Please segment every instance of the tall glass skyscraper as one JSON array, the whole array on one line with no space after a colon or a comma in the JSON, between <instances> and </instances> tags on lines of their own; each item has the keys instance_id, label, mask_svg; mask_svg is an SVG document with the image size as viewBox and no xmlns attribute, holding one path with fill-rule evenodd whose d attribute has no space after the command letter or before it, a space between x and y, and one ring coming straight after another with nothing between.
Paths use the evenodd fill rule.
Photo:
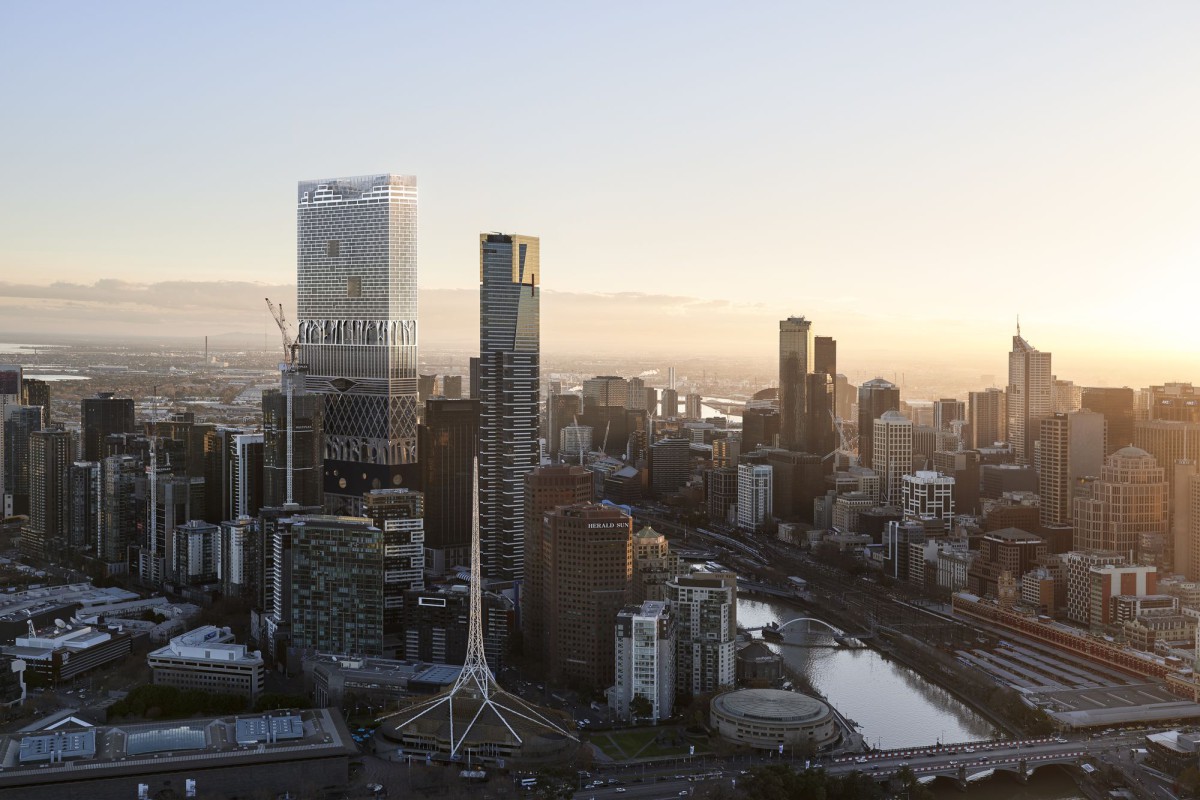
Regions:
<instances>
[{"instance_id":1,"label":"tall glass skyscraper","mask_svg":"<svg viewBox=\"0 0 1200 800\"><path fill-rule=\"evenodd\" d=\"M523 571L524 509L524 480L539 463L538 427L540 355L539 299L537 286L540 280L539 238L520 235L486 234L480 235L480 336L479 391L480 412L478 482L482 575L501 580L521 579Z\"/></svg>"},{"instance_id":2,"label":"tall glass skyscraper","mask_svg":"<svg viewBox=\"0 0 1200 800\"><path fill-rule=\"evenodd\" d=\"M385 174L299 182L298 188L297 229L298 299L298 360L308 368L307 390L324 395L324 487L326 507L338 513L360 512L364 491L416 484L418 402L417 367L417 193L415 177Z\"/></svg>"},{"instance_id":3,"label":"tall glass skyscraper","mask_svg":"<svg viewBox=\"0 0 1200 800\"><path fill-rule=\"evenodd\" d=\"M1007 432L1017 463L1025 465L1034 465L1035 446L1039 436L1041 420L1053 414L1052 389L1051 354L1039 351L1022 338L1019 330L1012 340L1012 350L1009 354L1007 401Z\"/></svg>"},{"instance_id":4,"label":"tall glass skyscraper","mask_svg":"<svg viewBox=\"0 0 1200 800\"><path fill-rule=\"evenodd\" d=\"M790 450L802 451L807 449L807 375L813 371L814 346L811 322L802 317L790 317L779 322L779 396L782 421L781 438L783 447Z\"/></svg>"}]
</instances>

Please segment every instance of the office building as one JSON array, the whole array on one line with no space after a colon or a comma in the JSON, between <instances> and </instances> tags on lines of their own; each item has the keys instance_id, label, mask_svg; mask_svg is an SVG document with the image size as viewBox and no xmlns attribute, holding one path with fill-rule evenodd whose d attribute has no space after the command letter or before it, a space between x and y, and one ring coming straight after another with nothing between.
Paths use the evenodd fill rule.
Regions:
<instances>
[{"instance_id":1,"label":"office building","mask_svg":"<svg viewBox=\"0 0 1200 800\"><path fill-rule=\"evenodd\" d=\"M101 393L93 398L84 398L81 402L81 417L82 453L84 461L100 461L107 455L104 443L110 434L135 432L134 401L129 398L115 398L112 393Z\"/></svg>"},{"instance_id":2,"label":"office building","mask_svg":"<svg viewBox=\"0 0 1200 800\"><path fill-rule=\"evenodd\" d=\"M1200 457L1200 422L1189 422L1174 420L1154 419L1150 420L1139 420L1134 423L1134 446L1151 454L1165 471L1166 480L1173 483L1176 464L1183 460L1192 460Z\"/></svg>"},{"instance_id":3,"label":"office building","mask_svg":"<svg viewBox=\"0 0 1200 800\"><path fill-rule=\"evenodd\" d=\"M629 385L624 378L617 376L600 376L584 380L582 388L584 406L593 405L605 407L626 407L629 396Z\"/></svg>"},{"instance_id":4,"label":"office building","mask_svg":"<svg viewBox=\"0 0 1200 800\"><path fill-rule=\"evenodd\" d=\"M942 451L935 452L933 462L935 471L953 478L955 482L954 489L955 513L976 515L982 510L980 493L981 483L980 454L973 449L952 452Z\"/></svg>"},{"instance_id":5,"label":"office building","mask_svg":"<svg viewBox=\"0 0 1200 800\"><path fill-rule=\"evenodd\" d=\"M790 317L779 322L779 405L781 413L781 445L787 449L799 451L807 450L808 444L807 427L807 377L814 369L814 344L811 322L802 317Z\"/></svg>"},{"instance_id":6,"label":"office building","mask_svg":"<svg viewBox=\"0 0 1200 800\"><path fill-rule=\"evenodd\" d=\"M677 691L695 696L713 692L734 685L736 679L737 581L735 573L698 571L667 581L665 595L677 614L677 632L676 681Z\"/></svg>"},{"instance_id":7,"label":"office building","mask_svg":"<svg viewBox=\"0 0 1200 800\"><path fill-rule=\"evenodd\" d=\"M1179 461L1175 466L1171 500L1171 516L1174 571L1185 575L1191 582L1200 579L1200 468L1195 460Z\"/></svg>"},{"instance_id":8,"label":"office building","mask_svg":"<svg viewBox=\"0 0 1200 800\"><path fill-rule=\"evenodd\" d=\"M259 433L234 435L232 443L233 448L228 499L230 513L227 519L233 519L256 515L263 506L264 446L264 433Z\"/></svg>"},{"instance_id":9,"label":"office building","mask_svg":"<svg viewBox=\"0 0 1200 800\"><path fill-rule=\"evenodd\" d=\"M691 420L699 420L703 418L702 405L702 396L698 393L690 392L685 395L684 402L685 411L684 418Z\"/></svg>"},{"instance_id":10,"label":"office building","mask_svg":"<svg viewBox=\"0 0 1200 800\"><path fill-rule=\"evenodd\" d=\"M1052 375L1052 413L1068 413L1079 410L1081 406L1082 388L1075 385L1072 381L1059 379Z\"/></svg>"},{"instance_id":11,"label":"office building","mask_svg":"<svg viewBox=\"0 0 1200 800\"><path fill-rule=\"evenodd\" d=\"M1078 498L1074 501L1075 549L1115 551L1121 553L1140 553L1140 535L1144 533L1168 534L1168 484L1164 468L1159 467L1154 457L1145 451L1127 446L1105 459L1099 480L1093 483L1091 497Z\"/></svg>"},{"instance_id":12,"label":"office building","mask_svg":"<svg viewBox=\"0 0 1200 800\"><path fill-rule=\"evenodd\" d=\"M254 700L263 692L265 677L264 661L260 654L248 650L245 645L236 644L230 629L206 625L172 638L167 646L150 652L146 659L152 672L152 684L217 694L234 694Z\"/></svg>"},{"instance_id":13,"label":"office building","mask_svg":"<svg viewBox=\"0 0 1200 800\"><path fill-rule=\"evenodd\" d=\"M0 652L17 656L26 663L26 676L36 674L47 684L54 686L73 681L94 670L104 668L131 654L132 634L117 629L57 620L53 626L38 629L32 625L28 634L15 637L13 646L0 648Z\"/></svg>"},{"instance_id":14,"label":"office building","mask_svg":"<svg viewBox=\"0 0 1200 800\"><path fill-rule=\"evenodd\" d=\"M1123 447L1132 445L1134 441L1134 391L1127 387L1086 387L1081 391L1081 408L1101 414L1104 418L1107 433L1105 458Z\"/></svg>"},{"instance_id":15,"label":"office building","mask_svg":"<svg viewBox=\"0 0 1200 800\"><path fill-rule=\"evenodd\" d=\"M1085 410L1066 413L1056 413L1042 420L1038 453L1039 467L1038 471L1041 521L1042 525L1069 525L1072 519L1074 494L1082 479L1100 475L1105 459L1105 419L1101 414Z\"/></svg>"},{"instance_id":16,"label":"office building","mask_svg":"<svg viewBox=\"0 0 1200 800\"><path fill-rule=\"evenodd\" d=\"M538 565L545 576L542 615L544 626L543 660L551 681L573 683L595 690L604 690L613 684L615 656L612 625L617 613L632 600L632 520L616 507L591 504L558 507L542 515L546 559Z\"/></svg>"},{"instance_id":17,"label":"office building","mask_svg":"<svg viewBox=\"0 0 1200 800\"><path fill-rule=\"evenodd\" d=\"M323 395L308 392L305 383L306 367L299 366L282 372L283 386L280 390L267 390L262 397L263 425L263 488L261 504L268 507L280 507L289 502L304 506L322 506L324 501L323 460ZM291 392L291 430L288 429L289 387ZM289 463L290 467L291 493L288 497ZM257 514L258 508L247 512L252 516Z\"/></svg>"},{"instance_id":18,"label":"office building","mask_svg":"<svg viewBox=\"0 0 1200 800\"><path fill-rule=\"evenodd\" d=\"M1006 573L1018 581L1028 572L1034 569L1048 554L1047 544L1040 536L1012 527L985 533L980 539L978 556L971 562L967 576L967 590L981 597L997 597L1002 576Z\"/></svg>"},{"instance_id":19,"label":"office building","mask_svg":"<svg viewBox=\"0 0 1200 800\"><path fill-rule=\"evenodd\" d=\"M738 468L738 489L737 522L739 530L755 533L764 531L772 520L772 467L765 464L741 464Z\"/></svg>"},{"instance_id":20,"label":"office building","mask_svg":"<svg viewBox=\"0 0 1200 800\"><path fill-rule=\"evenodd\" d=\"M942 398L933 403L934 416L933 427L940 431L951 431L953 422L966 421L966 407L963 401L952 398Z\"/></svg>"},{"instance_id":21,"label":"office building","mask_svg":"<svg viewBox=\"0 0 1200 800\"><path fill-rule=\"evenodd\" d=\"M947 527L955 514L955 478L933 471L920 470L912 474L902 476L901 505L906 520L942 520Z\"/></svg>"},{"instance_id":22,"label":"office building","mask_svg":"<svg viewBox=\"0 0 1200 800\"><path fill-rule=\"evenodd\" d=\"M688 440L679 438L663 438L653 443L649 448L649 467L650 489L652 494L660 497L676 493L687 484L691 473L691 445Z\"/></svg>"},{"instance_id":23,"label":"office building","mask_svg":"<svg viewBox=\"0 0 1200 800\"><path fill-rule=\"evenodd\" d=\"M615 683L607 692L609 707L619 719L631 719L634 697L645 699L650 713L639 715L635 722L649 722L653 724L672 715L675 691L676 657L676 634L675 617L669 603L651 600L621 609L616 618L614 647L615 653Z\"/></svg>"},{"instance_id":24,"label":"office building","mask_svg":"<svg viewBox=\"0 0 1200 800\"><path fill-rule=\"evenodd\" d=\"M20 549L23 555L39 559L63 556L69 531L71 518L71 493L70 472L75 449L74 438L70 432L58 427L51 429L32 432L29 438L29 464L30 486L29 521L22 532Z\"/></svg>"},{"instance_id":25,"label":"office building","mask_svg":"<svg viewBox=\"0 0 1200 800\"><path fill-rule=\"evenodd\" d=\"M749 401L744 408L741 444L741 451L746 452L761 446L775 447L779 438L781 429L781 416L774 401Z\"/></svg>"},{"instance_id":26,"label":"office building","mask_svg":"<svg viewBox=\"0 0 1200 800\"><path fill-rule=\"evenodd\" d=\"M427 587L405 592L403 610L403 647L398 653L408 660L450 665L462 664L466 660L470 611L468 586L460 583ZM483 645L489 667L497 671L503 668L516 616L512 601L507 597L496 592L482 591L480 596Z\"/></svg>"},{"instance_id":27,"label":"office building","mask_svg":"<svg viewBox=\"0 0 1200 800\"><path fill-rule=\"evenodd\" d=\"M665 583L680 574L682 569L680 557L671 551L669 543L664 535L647 526L633 535L633 604L639 604L648 600L663 600L665 596Z\"/></svg>"},{"instance_id":28,"label":"office building","mask_svg":"<svg viewBox=\"0 0 1200 800\"><path fill-rule=\"evenodd\" d=\"M1039 351L1022 338L1018 327L1009 356L1007 397L1006 395L1008 440L1012 444L1016 463L1030 465L1034 463L1035 445L1040 429L1040 420L1053 414L1051 354Z\"/></svg>"},{"instance_id":29,"label":"office building","mask_svg":"<svg viewBox=\"0 0 1200 800\"><path fill-rule=\"evenodd\" d=\"M540 375L539 284L541 277L538 238L520 235L484 234L480 236L480 340L479 517L481 544L481 568L485 577L504 580L519 579L523 574L524 477L539 464L538 420Z\"/></svg>"},{"instance_id":30,"label":"office building","mask_svg":"<svg viewBox=\"0 0 1200 800\"><path fill-rule=\"evenodd\" d=\"M1006 398L1003 390L996 388L990 388L983 391L969 393L967 418L970 435L968 446L972 449L990 447L1007 439L1007 419Z\"/></svg>"},{"instance_id":31,"label":"office building","mask_svg":"<svg viewBox=\"0 0 1200 800\"><path fill-rule=\"evenodd\" d=\"M137 571L141 582L152 585L158 585L170 579L176 560L176 528L198 518L204 505L204 479L173 475L167 467L157 466L153 461L147 469L145 503L146 516L143 536L137 555Z\"/></svg>"},{"instance_id":32,"label":"office building","mask_svg":"<svg viewBox=\"0 0 1200 800\"><path fill-rule=\"evenodd\" d=\"M912 449L913 423L898 411L887 411L872 422L872 469L879 474L881 482L881 498L886 503L900 503L902 498L903 476L912 472Z\"/></svg>"},{"instance_id":33,"label":"office building","mask_svg":"<svg viewBox=\"0 0 1200 800\"><path fill-rule=\"evenodd\" d=\"M416 484L418 401L417 370L417 188L414 176L378 175L301 181L297 188L297 361L307 366L306 389L323 396L324 490L326 507L337 513L357 513L367 490Z\"/></svg>"},{"instance_id":34,"label":"office building","mask_svg":"<svg viewBox=\"0 0 1200 800\"><path fill-rule=\"evenodd\" d=\"M778 449L768 449L765 454L765 463L772 468L772 493L770 510L778 520L813 522L813 501L826 492L825 478L828 462L823 462L822 457L811 453L790 451Z\"/></svg>"},{"instance_id":35,"label":"office building","mask_svg":"<svg viewBox=\"0 0 1200 800\"><path fill-rule=\"evenodd\" d=\"M462 381L463 379L461 375L445 375L443 378L442 396L447 399L462 399Z\"/></svg>"},{"instance_id":36,"label":"office building","mask_svg":"<svg viewBox=\"0 0 1200 800\"><path fill-rule=\"evenodd\" d=\"M1147 419L1186 422L1195 424L1200 423L1200 397L1191 383L1172 382L1159 386L1152 386L1143 391L1147 408Z\"/></svg>"},{"instance_id":37,"label":"office building","mask_svg":"<svg viewBox=\"0 0 1200 800\"><path fill-rule=\"evenodd\" d=\"M542 653L545 647L548 610L554 609L554 599L548 583L550 579L549 566L555 562L551 533L543 524L545 514L561 506L571 506L591 502L594 497L594 478L592 473L580 466L555 465L536 468L526 476L524 496L524 527L528 534L526 541L526 569L521 598L522 625L526 650L530 654Z\"/></svg>"},{"instance_id":38,"label":"office building","mask_svg":"<svg viewBox=\"0 0 1200 800\"><path fill-rule=\"evenodd\" d=\"M859 387L858 400L859 463L872 468L875 462L873 442L875 421L889 411L900 411L900 391L894 384L881 378L876 378L865 382Z\"/></svg>"},{"instance_id":39,"label":"office building","mask_svg":"<svg viewBox=\"0 0 1200 800\"><path fill-rule=\"evenodd\" d=\"M447 399L433 398L426 402L424 421L419 430L420 468L420 486L424 494L426 568L437 574L444 574L451 566L468 564L473 500L474 462L477 455L480 405L477 399Z\"/></svg>"},{"instance_id":40,"label":"office building","mask_svg":"<svg viewBox=\"0 0 1200 800\"><path fill-rule=\"evenodd\" d=\"M320 651L364 655L384 655L384 584L386 556L384 534L370 519L332 516L308 516L296 519L291 525L291 579L290 583L291 643L296 648L312 648Z\"/></svg>"},{"instance_id":41,"label":"office building","mask_svg":"<svg viewBox=\"0 0 1200 800\"><path fill-rule=\"evenodd\" d=\"M672 387L670 388L664 388L661 392L661 416L665 419L674 419L679 417L679 399L677 390Z\"/></svg>"}]
</instances>

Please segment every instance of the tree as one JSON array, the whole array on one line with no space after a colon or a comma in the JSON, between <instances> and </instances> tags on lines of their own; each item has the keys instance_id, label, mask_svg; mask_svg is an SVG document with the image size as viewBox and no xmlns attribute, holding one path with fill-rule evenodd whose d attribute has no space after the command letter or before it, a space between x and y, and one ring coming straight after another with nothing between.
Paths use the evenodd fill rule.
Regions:
<instances>
[{"instance_id":1,"label":"tree","mask_svg":"<svg viewBox=\"0 0 1200 800\"><path fill-rule=\"evenodd\" d=\"M653 715L653 706L647 698L641 695L634 695L631 700L630 705L630 713L632 718L647 718Z\"/></svg>"}]
</instances>

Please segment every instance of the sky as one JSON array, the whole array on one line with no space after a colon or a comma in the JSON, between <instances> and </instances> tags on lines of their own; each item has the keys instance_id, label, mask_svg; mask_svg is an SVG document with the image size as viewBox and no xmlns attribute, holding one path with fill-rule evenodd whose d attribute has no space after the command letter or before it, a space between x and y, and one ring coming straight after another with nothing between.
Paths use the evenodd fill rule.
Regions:
<instances>
[{"instance_id":1,"label":"sky","mask_svg":"<svg viewBox=\"0 0 1200 800\"><path fill-rule=\"evenodd\" d=\"M0 332L219 333L262 329L264 292L294 293L296 180L389 171L417 175L420 189L420 274L423 312L423 345L471 343L477 331L478 232L496 230L541 236L545 347L771 354L782 315L807 315L817 332L838 338L840 362L915 368L956 361L1001 374L1017 316L1034 346L1053 351L1059 377L1135 385L1200 378L1196 325L1200 293L1200 56L1200 4L1193 2L914 2L667 3L0 3L3 191L0 195Z\"/></svg>"}]
</instances>

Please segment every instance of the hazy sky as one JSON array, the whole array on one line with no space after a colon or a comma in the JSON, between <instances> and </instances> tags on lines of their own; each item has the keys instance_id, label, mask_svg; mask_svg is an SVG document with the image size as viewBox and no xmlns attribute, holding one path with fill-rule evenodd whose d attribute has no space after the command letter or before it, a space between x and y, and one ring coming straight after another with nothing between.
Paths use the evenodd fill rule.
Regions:
<instances>
[{"instance_id":1,"label":"hazy sky","mask_svg":"<svg viewBox=\"0 0 1200 800\"><path fill-rule=\"evenodd\" d=\"M0 3L0 159L0 330L72 327L72 304L38 286L204 281L214 318L201 328L246 328L210 285L214 281L295 282L294 188L298 179L390 171L419 176L421 287L448 297L477 286L477 233L489 229L540 235L547 304L558 295L599 311L635 297L645 326L612 325L610 342L620 346L654 333L650 322L686 319L697 351L705 345L706 319L726 352L739 344L770 352L781 314L804 314L839 339L843 364L858 350L917 364L929 353L959 354L999 373L1017 313L1031 342L1055 353L1056 371L1070 378L1070 365L1120 381L1200 379L1196 325L1200 294L1200 2L1040 2L545 3ZM461 323L469 342L477 323L467 302ZM564 341L569 331L543 328L543 339ZM88 319L102 322L106 304L93 302ZM120 327L138 323L113 312Z\"/></svg>"}]
</instances>

